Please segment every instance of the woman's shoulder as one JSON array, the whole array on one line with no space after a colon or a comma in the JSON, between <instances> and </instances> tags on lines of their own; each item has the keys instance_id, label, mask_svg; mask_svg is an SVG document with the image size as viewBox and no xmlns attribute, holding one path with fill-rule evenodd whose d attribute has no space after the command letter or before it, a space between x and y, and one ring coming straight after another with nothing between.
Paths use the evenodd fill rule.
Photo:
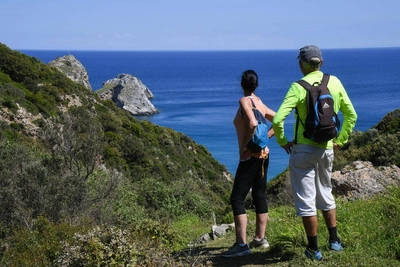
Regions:
<instances>
[{"instance_id":1,"label":"woman's shoulder","mask_svg":"<svg viewBox=\"0 0 400 267\"><path fill-rule=\"evenodd\" d=\"M261 101L261 98L257 96L244 96L239 100L241 101L245 101L249 102L253 101L254 102Z\"/></svg>"},{"instance_id":2,"label":"woman's shoulder","mask_svg":"<svg viewBox=\"0 0 400 267\"><path fill-rule=\"evenodd\" d=\"M243 105L244 104L251 103L251 98L247 96L244 96L240 98L239 103Z\"/></svg>"}]
</instances>

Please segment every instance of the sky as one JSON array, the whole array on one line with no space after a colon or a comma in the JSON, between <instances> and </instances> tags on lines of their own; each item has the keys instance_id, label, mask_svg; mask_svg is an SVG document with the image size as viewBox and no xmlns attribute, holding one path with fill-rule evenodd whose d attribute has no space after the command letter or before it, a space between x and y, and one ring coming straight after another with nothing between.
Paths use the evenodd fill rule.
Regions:
<instances>
[{"instance_id":1,"label":"sky","mask_svg":"<svg viewBox=\"0 0 400 267\"><path fill-rule=\"evenodd\" d=\"M0 7L0 42L15 50L92 50L153 51L244 50L260 50L297 49L308 44L314 44L324 48L400 47L400 0L208 0L68 0L64 1L50 0L1 0Z\"/></svg>"}]
</instances>

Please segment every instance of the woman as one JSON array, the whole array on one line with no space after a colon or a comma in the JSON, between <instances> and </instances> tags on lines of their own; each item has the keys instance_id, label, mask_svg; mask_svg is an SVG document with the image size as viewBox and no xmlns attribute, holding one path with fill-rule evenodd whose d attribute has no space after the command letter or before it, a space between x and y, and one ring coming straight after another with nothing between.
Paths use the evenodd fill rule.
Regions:
<instances>
[{"instance_id":1,"label":"woman","mask_svg":"<svg viewBox=\"0 0 400 267\"><path fill-rule=\"evenodd\" d=\"M258 86L258 75L252 70L247 70L242 74L241 85L244 95L239 101L240 105L233 122L235 126L238 140L240 161L237 169L234 183L230 199L233 211L234 217L236 236L236 243L227 251L221 254L224 257L233 257L251 254L250 247L270 247L265 237L265 231L268 218L268 208L266 200L266 174L269 162L269 151L268 147L260 151L250 150L249 145L258 123L253 112L253 104L264 116L270 122L275 115L275 112L262 103L260 98L255 95L255 91ZM252 190L252 196L255 207L256 215L256 232L253 241L248 246L246 239L247 217L244 205L244 201L251 188ZM268 130L268 137L271 138L274 134L272 127Z\"/></svg>"}]
</instances>

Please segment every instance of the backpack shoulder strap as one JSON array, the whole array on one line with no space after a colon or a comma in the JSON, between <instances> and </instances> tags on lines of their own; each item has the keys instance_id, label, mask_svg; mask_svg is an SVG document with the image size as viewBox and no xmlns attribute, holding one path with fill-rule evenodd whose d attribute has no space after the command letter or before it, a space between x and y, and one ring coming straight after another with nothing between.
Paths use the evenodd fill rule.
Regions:
<instances>
[{"instance_id":1,"label":"backpack shoulder strap","mask_svg":"<svg viewBox=\"0 0 400 267\"><path fill-rule=\"evenodd\" d=\"M241 106L240 102L239 100L240 110L240 114L242 118L244 118L243 109ZM247 97L251 100L252 106L252 108L253 110L257 108L256 107L253 101L250 97Z\"/></svg>"},{"instance_id":2,"label":"backpack shoulder strap","mask_svg":"<svg viewBox=\"0 0 400 267\"><path fill-rule=\"evenodd\" d=\"M300 80L295 83L297 83L301 85L301 86L307 90L311 90L311 86L312 87L307 81L303 80Z\"/></svg>"},{"instance_id":3,"label":"backpack shoulder strap","mask_svg":"<svg viewBox=\"0 0 400 267\"><path fill-rule=\"evenodd\" d=\"M248 98L251 100L252 106L253 109L257 109L252 99L253 98Z\"/></svg>"},{"instance_id":4,"label":"backpack shoulder strap","mask_svg":"<svg viewBox=\"0 0 400 267\"><path fill-rule=\"evenodd\" d=\"M325 87L327 87L327 85L329 81L330 75L325 73L324 74L321 82L321 86L322 85Z\"/></svg>"},{"instance_id":5,"label":"backpack shoulder strap","mask_svg":"<svg viewBox=\"0 0 400 267\"><path fill-rule=\"evenodd\" d=\"M310 90L312 88L312 84L311 86L307 81L303 80L298 80L300 81L295 82L299 84L307 90ZM323 84L326 88L329 81L330 75L325 73L324 72L323 77L321 83L322 86Z\"/></svg>"}]
</instances>

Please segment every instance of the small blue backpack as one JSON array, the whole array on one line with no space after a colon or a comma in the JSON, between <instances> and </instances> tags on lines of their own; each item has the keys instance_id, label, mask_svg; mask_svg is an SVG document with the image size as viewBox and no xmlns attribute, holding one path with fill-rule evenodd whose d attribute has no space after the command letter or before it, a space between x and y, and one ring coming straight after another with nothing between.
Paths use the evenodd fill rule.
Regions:
<instances>
[{"instance_id":1,"label":"small blue backpack","mask_svg":"<svg viewBox=\"0 0 400 267\"><path fill-rule=\"evenodd\" d=\"M252 99L250 99L252 103L252 109L256 119L258 121L258 125L254 134L251 140L247 145L246 148L253 152L259 152L267 147L268 143L269 143L268 132L269 129L267 124L267 120L264 116L256 107Z\"/></svg>"}]
</instances>

